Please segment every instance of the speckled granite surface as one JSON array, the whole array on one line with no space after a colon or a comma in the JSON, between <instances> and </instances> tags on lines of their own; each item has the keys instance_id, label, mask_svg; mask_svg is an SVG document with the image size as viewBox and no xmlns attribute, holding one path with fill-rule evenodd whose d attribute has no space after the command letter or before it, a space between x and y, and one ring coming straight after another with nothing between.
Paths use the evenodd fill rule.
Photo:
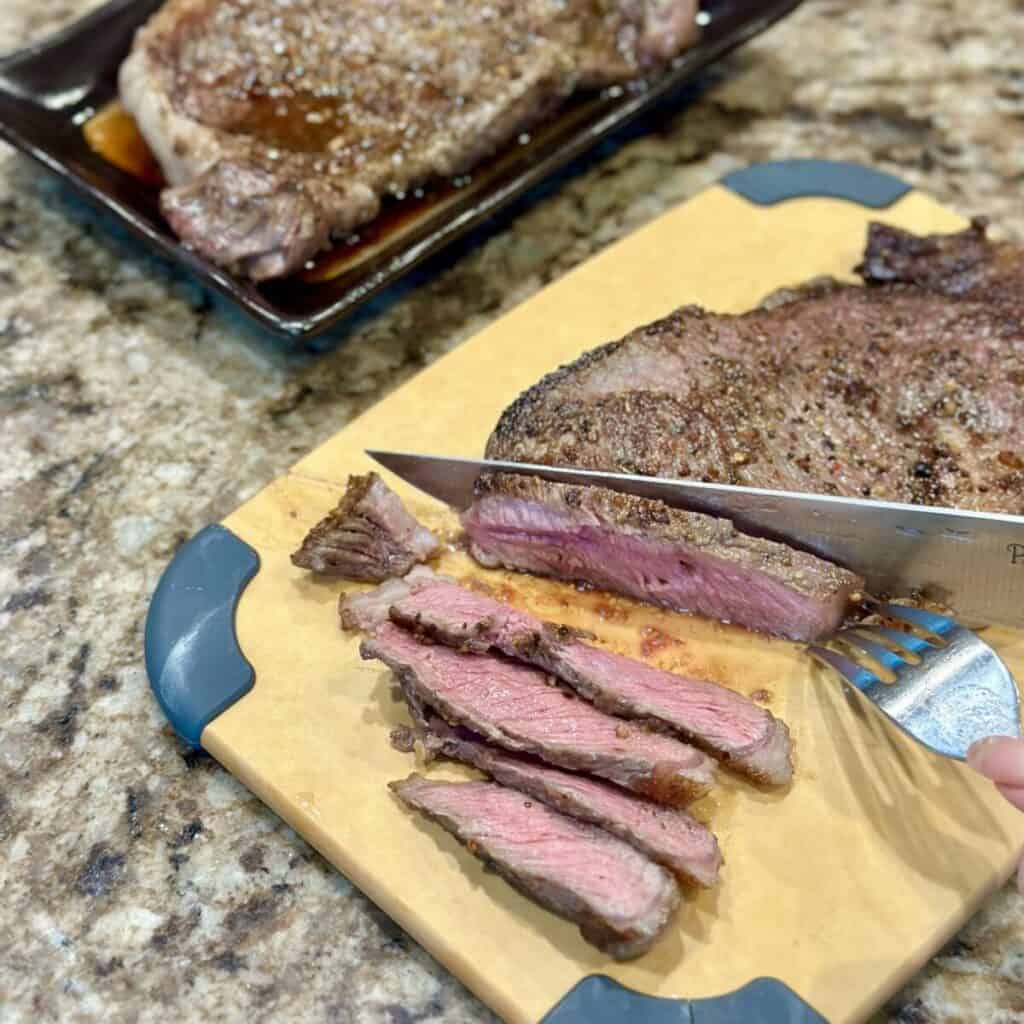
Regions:
<instances>
[{"instance_id":1,"label":"speckled granite surface","mask_svg":"<svg viewBox=\"0 0 1024 1024\"><path fill-rule=\"evenodd\" d=\"M282 357L240 334L194 290L158 267L132 259L74 212L46 178L19 156L0 150L0 701L0 1020L151 1020L177 1018L367 1022L487 1021L493 1019L464 989L216 764L187 754L171 736L147 691L139 649L147 598L176 544L229 510L383 394L567 268L727 171L751 161L797 154L852 158L893 170L967 213L988 212L1006 234L1024 240L1024 8L1019 1L905 3L810 0L795 16L716 70L702 99L569 183L454 266L352 327L347 345L319 360ZM909 1024L1024 1021L1024 897L1001 892L880 1018ZM5 0L0 7L0 47L39 37L93 5L75 0Z\"/></svg>"}]
</instances>

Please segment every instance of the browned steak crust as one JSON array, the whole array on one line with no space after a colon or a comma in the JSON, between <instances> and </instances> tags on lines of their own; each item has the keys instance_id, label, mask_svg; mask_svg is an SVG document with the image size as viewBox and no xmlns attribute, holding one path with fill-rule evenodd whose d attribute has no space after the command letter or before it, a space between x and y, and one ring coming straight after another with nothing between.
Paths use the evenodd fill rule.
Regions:
<instances>
[{"instance_id":1,"label":"browned steak crust","mask_svg":"<svg viewBox=\"0 0 1024 1024\"><path fill-rule=\"evenodd\" d=\"M1024 511L1024 463L1019 456L1024 438L1024 260L1020 248L986 241L982 224L955 235L923 238L880 225L873 226L862 272L873 286L834 285L795 292L793 300L738 316L712 314L691 305L595 350L544 378L506 409L487 445L487 457L797 490L1017 513Z\"/></svg>"},{"instance_id":2,"label":"browned steak crust","mask_svg":"<svg viewBox=\"0 0 1024 1024\"><path fill-rule=\"evenodd\" d=\"M438 551L438 541L405 508L398 496L387 487L375 472L360 476L350 476L346 490L336 507L307 534L300 547L291 557L293 564L323 574L370 582L378 582L405 575L418 563L425 561Z\"/></svg>"}]
</instances>

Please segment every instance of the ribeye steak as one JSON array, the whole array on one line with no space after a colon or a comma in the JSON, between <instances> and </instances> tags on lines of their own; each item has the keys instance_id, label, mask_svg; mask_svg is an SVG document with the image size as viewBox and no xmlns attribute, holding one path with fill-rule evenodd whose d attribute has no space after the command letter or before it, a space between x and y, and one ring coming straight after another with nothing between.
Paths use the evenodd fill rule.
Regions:
<instances>
[{"instance_id":1,"label":"ribeye steak","mask_svg":"<svg viewBox=\"0 0 1024 1024\"><path fill-rule=\"evenodd\" d=\"M350 476L347 487L337 506L308 533L300 547L291 557L293 564L321 574L339 576L353 580L379 582L407 574L418 563L425 561L438 552L439 544L435 537L410 514L399 498L375 472L360 476Z\"/></svg>"},{"instance_id":2,"label":"ribeye steak","mask_svg":"<svg viewBox=\"0 0 1024 1024\"><path fill-rule=\"evenodd\" d=\"M867 286L821 281L771 297L762 307L740 316L715 314L690 306L592 351L545 377L507 408L486 447L491 458L1015 513L1024 513L1024 254L1019 247L987 240L983 221L950 236L919 237L878 223L871 227L861 272ZM478 499L463 520L480 562L579 580L681 610L690 610L801 640L826 635L838 625L857 578L808 555L738 534L727 523L597 488L571 487L508 475L481 480Z\"/></svg>"},{"instance_id":3,"label":"ribeye steak","mask_svg":"<svg viewBox=\"0 0 1024 1024\"><path fill-rule=\"evenodd\" d=\"M747 775L767 784L783 785L792 779L791 745L787 725L748 698L713 682L682 677L586 642L573 630L541 620L423 568L403 581L390 581L370 593L341 597L342 624L354 622L371 631L388 619L412 631L464 651L486 653L494 650L548 672L607 713L631 719L657 722Z\"/></svg>"},{"instance_id":4,"label":"ribeye steak","mask_svg":"<svg viewBox=\"0 0 1024 1024\"><path fill-rule=\"evenodd\" d=\"M121 97L159 161L170 186L162 195L162 209L176 234L210 259L259 280L281 276L299 267L332 239L376 217L384 194L400 195L431 178L461 174L550 114L576 89L630 79L680 53L696 36L696 0L470 0L425 4L411 0L293 0L285 5L266 0L169 0L139 33L120 74Z\"/></svg>"},{"instance_id":5,"label":"ribeye steak","mask_svg":"<svg viewBox=\"0 0 1024 1024\"><path fill-rule=\"evenodd\" d=\"M433 717L428 724L431 735L424 737L424 743L432 752L476 767L499 783L532 796L564 814L602 828L635 847L685 881L706 887L717 884L722 861L721 853L715 836L685 811L651 802L603 781L548 766L528 757L508 753L492 746L462 729L452 729Z\"/></svg>"}]
</instances>

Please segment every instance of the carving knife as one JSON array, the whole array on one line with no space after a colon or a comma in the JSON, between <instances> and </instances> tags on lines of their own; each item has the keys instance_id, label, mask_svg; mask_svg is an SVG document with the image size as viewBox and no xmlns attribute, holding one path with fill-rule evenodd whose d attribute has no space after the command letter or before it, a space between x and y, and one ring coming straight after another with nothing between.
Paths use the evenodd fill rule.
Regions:
<instances>
[{"instance_id":1,"label":"carving knife","mask_svg":"<svg viewBox=\"0 0 1024 1024\"><path fill-rule=\"evenodd\" d=\"M669 506L730 518L742 532L781 541L848 568L864 578L871 594L898 597L918 593L952 607L962 623L976 627L996 623L1024 629L1024 517L863 499L519 463L370 450L366 454L406 482L461 512L473 502L475 481L481 474L504 473L527 475L559 483L601 487L663 502Z\"/></svg>"}]
</instances>

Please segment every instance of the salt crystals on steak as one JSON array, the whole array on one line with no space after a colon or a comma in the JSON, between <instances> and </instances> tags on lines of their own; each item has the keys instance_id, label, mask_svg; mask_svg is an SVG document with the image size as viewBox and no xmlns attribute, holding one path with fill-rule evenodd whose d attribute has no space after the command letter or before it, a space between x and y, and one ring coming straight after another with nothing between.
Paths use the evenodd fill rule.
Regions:
<instances>
[{"instance_id":1,"label":"salt crystals on steak","mask_svg":"<svg viewBox=\"0 0 1024 1024\"><path fill-rule=\"evenodd\" d=\"M576 819L601 827L638 849L685 881L709 888L717 883L722 860L717 841L712 833L683 810L653 803L610 784L542 764L534 760L497 749L464 730L451 728L432 717L428 724L431 736L425 740L435 753L474 766L499 783L527 794Z\"/></svg>"},{"instance_id":2,"label":"salt crystals on steak","mask_svg":"<svg viewBox=\"0 0 1024 1024\"><path fill-rule=\"evenodd\" d=\"M389 786L404 803L435 821L526 896L579 925L584 939L620 961L645 953L662 932L679 902L679 886L668 872L628 844L597 827L576 821L514 790L489 782L456 783L431 781L415 774Z\"/></svg>"},{"instance_id":3,"label":"salt crystals on steak","mask_svg":"<svg viewBox=\"0 0 1024 1024\"><path fill-rule=\"evenodd\" d=\"M632 79L674 57L697 38L696 0L469 0L443 4L396 0L289 0L168 0L137 35L119 78L121 100L135 119L170 184L161 195L161 209L178 237L208 258L260 281L295 271L329 243L376 217L385 195L401 196L431 179L463 174L554 112L574 91Z\"/></svg>"},{"instance_id":4,"label":"salt crystals on steak","mask_svg":"<svg viewBox=\"0 0 1024 1024\"><path fill-rule=\"evenodd\" d=\"M861 271L869 286L823 282L795 290L743 315L715 314L690 305L582 356L531 387L505 411L487 445L488 458L1021 514L1024 508L1024 327L1020 297L1024 288L1024 249L986 239L982 221L960 233L922 237L882 225L872 225ZM797 639L824 637L839 624L858 579L817 559L739 535L727 524L597 488L583 489L508 476L481 480L479 499L463 520L480 562L581 581L674 608L693 611Z\"/></svg>"},{"instance_id":5,"label":"salt crystals on steak","mask_svg":"<svg viewBox=\"0 0 1024 1024\"><path fill-rule=\"evenodd\" d=\"M506 749L532 755L558 767L592 773L659 802L681 806L704 794L714 782L714 762L700 751L674 738L605 714L561 688L542 671L500 657L464 653L444 646L424 644L408 631L386 622L360 644L362 658L380 660L394 671L414 711L414 719L422 721L424 708L431 709L453 726L464 725L487 740Z\"/></svg>"},{"instance_id":6,"label":"salt crystals on steak","mask_svg":"<svg viewBox=\"0 0 1024 1024\"><path fill-rule=\"evenodd\" d=\"M320 573L361 581L378 582L407 574L416 564L427 560L438 551L439 545L435 537L412 517L396 494L387 487L375 472L360 476L350 476L347 488L337 507L311 530L292 557L293 564Z\"/></svg>"}]
</instances>

